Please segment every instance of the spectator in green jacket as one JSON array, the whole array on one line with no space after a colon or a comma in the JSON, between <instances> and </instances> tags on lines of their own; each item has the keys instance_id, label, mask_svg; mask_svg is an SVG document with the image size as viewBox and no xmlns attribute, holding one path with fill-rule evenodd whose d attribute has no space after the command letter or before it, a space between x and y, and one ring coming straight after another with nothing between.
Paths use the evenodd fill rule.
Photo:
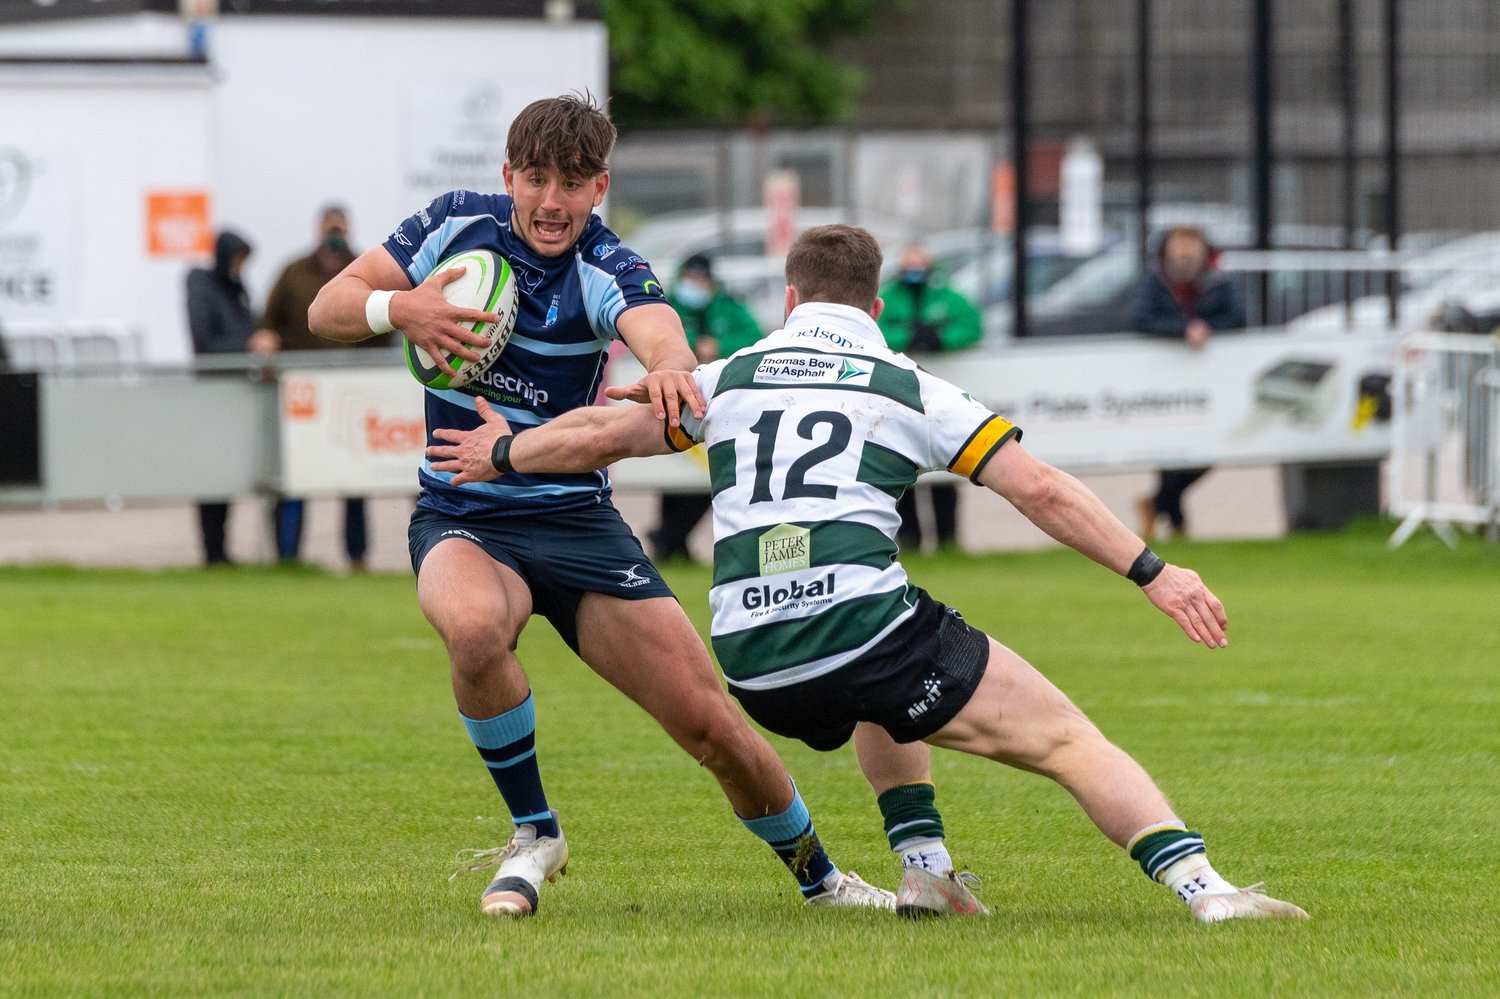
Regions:
<instances>
[{"instance_id":1,"label":"spectator in green jacket","mask_svg":"<svg viewBox=\"0 0 1500 999\"><path fill-rule=\"evenodd\" d=\"M754 318L744 305L725 291L714 279L710 258L696 253L681 264L668 297L669 302L680 316L690 344L701 362L707 363L732 354L755 343L764 336Z\"/></svg>"},{"instance_id":2,"label":"spectator in green jacket","mask_svg":"<svg viewBox=\"0 0 1500 999\"><path fill-rule=\"evenodd\" d=\"M926 247L911 244L903 252L898 274L880 288L880 296L886 304L878 322L889 348L909 354L953 350L971 346L981 339L981 318L977 307L961 294L948 286L944 276L936 269Z\"/></svg>"},{"instance_id":3,"label":"spectator in green jacket","mask_svg":"<svg viewBox=\"0 0 1500 999\"><path fill-rule=\"evenodd\" d=\"M667 298L680 317L689 343L701 363L707 363L732 354L757 342L764 336L755 319L743 304L725 291L714 279L710 258L696 253L682 262ZM659 562L676 558L690 558L687 538L711 506L711 494L706 491L700 493L662 493L659 526L649 534L653 558Z\"/></svg>"},{"instance_id":4,"label":"spectator in green jacket","mask_svg":"<svg viewBox=\"0 0 1500 999\"><path fill-rule=\"evenodd\" d=\"M975 305L947 284L924 246L913 244L904 249L897 276L883 285L879 293L885 304L877 322L890 348L913 356L970 347L981 339L981 316ZM956 546L958 491L951 482L911 488L901 498L897 506L902 520L897 539L903 548L920 551L924 543L923 521L918 511L918 496L925 493L931 497L933 535L937 548Z\"/></svg>"}]
</instances>

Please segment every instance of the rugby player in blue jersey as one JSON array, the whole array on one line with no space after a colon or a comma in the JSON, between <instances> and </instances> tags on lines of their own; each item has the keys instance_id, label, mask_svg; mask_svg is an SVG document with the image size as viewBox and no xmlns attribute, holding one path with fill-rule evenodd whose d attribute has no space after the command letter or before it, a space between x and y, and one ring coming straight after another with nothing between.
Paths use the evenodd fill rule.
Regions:
<instances>
[{"instance_id":1,"label":"rugby player in blue jersey","mask_svg":"<svg viewBox=\"0 0 1500 999\"><path fill-rule=\"evenodd\" d=\"M713 773L740 819L793 869L806 899L817 904L892 906L893 896L835 868L818 842L805 806L771 746L750 728L717 681L701 639L612 503L604 473L515 475L499 483L458 483L425 460L419 472L421 492L408 532L421 609L447 646L457 709L512 816L516 831L507 846L477 853L472 870L500 864L480 900L488 915L529 916L537 912L539 887L565 870L569 849L539 777L532 691L514 650L531 615L542 614L590 667L652 715L685 751ZM676 426L684 408L702 413L702 400L690 375L697 362L650 266L623 246L594 212L610 186L607 159L617 135L607 116L588 99L566 96L534 102L517 115L508 133L503 195L454 190L402 222L382 246L367 251L324 287L309 311L310 328L328 338L352 342L394 328L435 357L449 351L475 362L487 341L462 325L497 317L448 305L441 291L460 271L435 272L436 263L460 251L484 247L508 258L518 285L518 317L512 339L493 367L463 389L425 390L427 430L480 427L479 398L517 427L534 427L596 398L611 341L621 339L647 370L639 389L659 419Z\"/></svg>"}]
</instances>

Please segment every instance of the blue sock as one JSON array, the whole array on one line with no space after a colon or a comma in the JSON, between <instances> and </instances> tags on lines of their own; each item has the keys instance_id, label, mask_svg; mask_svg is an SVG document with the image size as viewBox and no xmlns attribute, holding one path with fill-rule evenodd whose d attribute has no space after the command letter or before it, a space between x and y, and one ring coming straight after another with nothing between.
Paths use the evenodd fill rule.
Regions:
<instances>
[{"instance_id":1,"label":"blue sock","mask_svg":"<svg viewBox=\"0 0 1500 999\"><path fill-rule=\"evenodd\" d=\"M787 866L796 878L804 897L810 898L822 894L825 890L823 883L837 869L824 850L816 834L807 808L794 785L794 797L788 808L781 813L754 819L741 819L746 828L767 843Z\"/></svg>"},{"instance_id":2,"label":"blue sock","mask_svg":"<svg viewBox=\"0 0 1500 999\"><path fill-rule=\"evenodd\" d=\"M536 827L538 837L559 836L559 827L547 803L537 764L534 739L535 727L534 701L529 691L527 698L518 706L494 718L478 720L460 714L469 735L486 765L509 810L514 824L530 823Z\"/></svg>"}]
</instances>

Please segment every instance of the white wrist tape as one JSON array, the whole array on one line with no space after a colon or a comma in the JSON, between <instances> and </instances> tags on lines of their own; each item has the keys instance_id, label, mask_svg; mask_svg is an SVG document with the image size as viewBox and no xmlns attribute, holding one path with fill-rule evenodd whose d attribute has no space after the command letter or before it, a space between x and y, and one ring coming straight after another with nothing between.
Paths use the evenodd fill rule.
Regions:
<instances>
[{"instance_id":1,"label":"white wrist tape","mask_svg":"<svg viewBox=\"0 0 1500 999\"><path fill-rule=\"evenodd\" d=\"M391 300L396 292L389 290L372 292L365 301L365 312L367 324L372 332L376 334L382 334L391 332L395 329L390 320L389 314Z\"/></svg>"}]
</instances>

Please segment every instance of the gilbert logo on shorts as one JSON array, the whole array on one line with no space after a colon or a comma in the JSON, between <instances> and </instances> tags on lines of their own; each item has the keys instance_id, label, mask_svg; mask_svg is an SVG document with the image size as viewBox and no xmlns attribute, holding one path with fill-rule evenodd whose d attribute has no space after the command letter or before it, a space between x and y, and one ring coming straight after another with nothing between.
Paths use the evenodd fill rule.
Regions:
<instances>
[{"instance_id":1,"label":"gilbert logo on shorts","mask_svg":"<svg viewBox=\"0 0 1500 999\"><path fill-rule=\"evenodd\" d=\"M857 363L845 357L810 354L784 354L763 356L758 365L752 381L761 384L792 384L831 383L869 386L873 365Z\"/></svg>"},{"instance_id":2,"label":"gilbert logo on shorts","mask_svg":"<svg viewBox=\"0 0 1500 999\"><path fill-rule=\"evenodd\" d=\"M810 568L810 529L787 524L781 524L760 535L758 539L759 574L765 576Z\"/></svg>"},{"instance_id":3,"label":"gilbert logo on shorts","mask_svg":"<svg viewBox=\"0 0 1500 999\"><path fill-rule=\"evenodd\" d=\"M641 569L642 565L638 563L625 570L611 570L623 575L624 579L618 584L623 588L634 588L652 582L649 578L640 575L637 570Z\"/></svg>"}]
</instances>

